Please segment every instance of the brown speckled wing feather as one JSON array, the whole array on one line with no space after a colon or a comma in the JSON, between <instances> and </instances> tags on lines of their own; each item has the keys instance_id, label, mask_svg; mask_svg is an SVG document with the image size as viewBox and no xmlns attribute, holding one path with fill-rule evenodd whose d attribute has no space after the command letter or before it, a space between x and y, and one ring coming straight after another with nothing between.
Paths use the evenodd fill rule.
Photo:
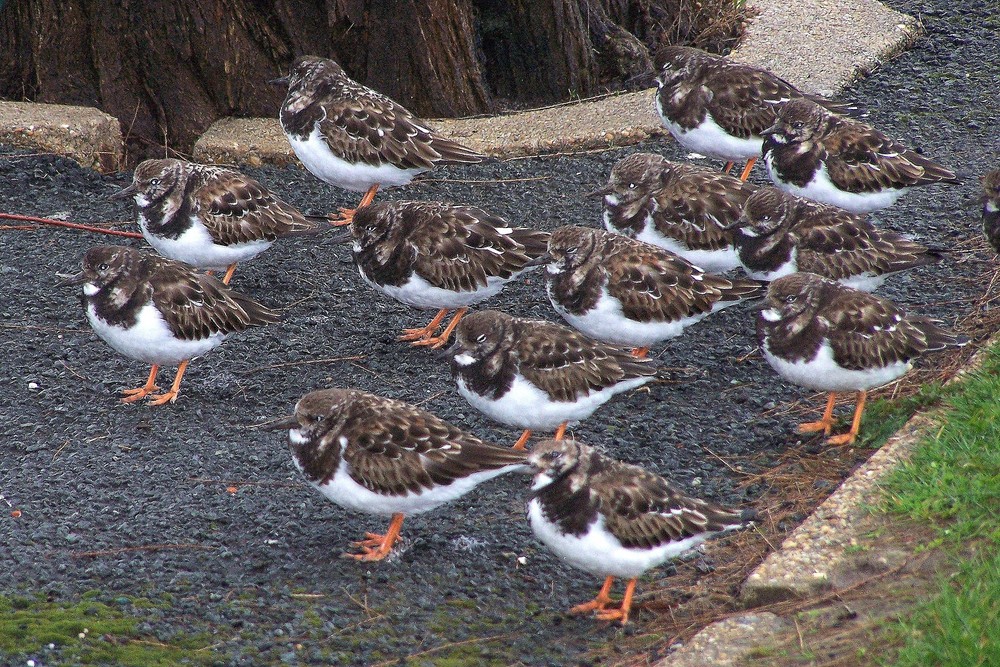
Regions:
<instances>
[{"instance_id":1,"label":"brown speckled wing feather","mask_svg":"<svg viewBox=\"0 0 1000 667\"><path fill-rule=\"evenodd\" d=\"M621 302L624 314L631 319L646 322L669 322L711 311L714 303L723 297L719 287L730 285L729 281L704 273L683 260L664 252L656 252L651 248L647 251L618 244L617 248L611 249L604 265L609 277L607 288L610 294Z\"/></svg>"},{"instance_id":2,"label":"brown speckled wing feather","mask_svg":"<svg viewBox=\"0 0 1000 667\"><path fill-rule=\"evenodd\" d=\"M312 231L317 227L305 219L300 212L273 195L257 181L237 172L228 170L216 170L205 175L203 182L196 192L196 210L202 212L202 221L214 239L225 246L263 240L272 241L282 236Z\"/></svg>"},{"instance_id":3,"label":"brown speckled wing feather","mask_svg":"<svg viewBox=\"0 0 1000 667\"><path fill-rule=\"evenodd\" d=\"M714 532L741 523L738 513L728 511L699 499L687 497L662 478L638 467L613 461L608 468L592 476L590 482L592 498L597 500L598 509L605 517L605 527L627 548L651 548L706 532Z\"/></svg>"},{"instance_id":4,"label":"brown speckled wing feather","mask_svg":"<svg viewBox=\"0 0 1000 667\"><path fill-rule=\"evenodd\" d=\"M879 275L936 262L941 258L939 253L931 252L924 246L892 231L876 229L865 217L831 207L816 206L789 231L796 243L798 270L820 274L835 281L865 273Z\"/></svg>"},{"instance_id":5,"label":"brown speckled wing feather","mask_svg":"<svg viewBox=\"0 0 1000 667\"><path fill-rule=\"evenodd\" d=\"M475 207L437 206L436 215L428 216L424 225L410 233L409 241L416 251L413 263L414 272L435 286L454 291L473 291L486 286L488 277L509 278L522 270L527 262L545 252L548 233L515 227L510 233L501 233L498 228L511 229L506 221Z\"/></svg>"},{"instance_id":6,"label":"brown speckled wing feather","mask_svg":"<svg viewBox=\"0 0 1000 667\"><path fill-rule=\"evenodd\" d=\"M375 166L388 163L403 169L430 169L437 163L464 163L481 161L483 156L447 138L441 136L388 97L352 82L344 82L336 97L318 98L317 103L323 104L327 114L320 123L320 128L335 154L351 162L361 162Z\"/></svg>"},{"instance_id":7,"label":"brown speckled wing feather","mask_svg":"<svg viewBox=\"0 0 1000 667\"><path fill-rule=\"evenodd\" d=\"M676 239L690 249L718 250L730 247L733 242L732 233L723 229L740 218L743 204L756 188L752 185L743 183L737 179L721 173L709 173L699 169L683 170L683 165L676 165L679 173L673 176L665 176L664 187L654 193L655 207L653 217L656 228L663 235Z\"/></svg>"},{"instance_id":8,"label":"brown speckled wing feather","mask_svg":"<svg viewBox=\"0 0 1000 667\"><path fill-rule=\"evenodd\" d=\"M637 359L625 351L589 338L573 330L554 323L535 320L515 321L514 326L518 327L515 352L520 362L519 371L527 380L547 393L555 401L573 401L580 395L612 386L624 380L655 374L655 365L648 359Z\"/></svg>"},{"instance_id":9,"label":"brown speckled wing feather","mask_svg":"<svg viewBox=\"0 0 1000 667\"><path fill-rule=\"evenodd\" d=\"M889 188L908 187L939 182L958 182L954 173L864 124L847 119L839 119L822 139L823 147L829 155L826 164L829 175L834 184L846 190L854 192L874 192Z\"/></svg>"},{"instance_id":10,"label":"brown speckled wing feather","mask_svg":"<svg viewBox=\"0 0 1000 667\"><path fill-rule=\"evenodd\" d=\"M932 342L942 337L954 340L954 336L940 329L928 318L907 316L900 308L888 301L857 290L840 289L836 291L820 313L820 317L828 323L827 335L833 350L834 359L844 368L860 370L879 367L899 362L907 362L929 349L938 349L943 346Z\"/></svg>"},{"instance_id":11,"label":"brown speckled wing feather","mask_svg":"<svg viewBox=\"0 0 1000 667\"><path fill-rule=\"evenodd\" d=\"M277 322L281 319L278 313L229 288L214 277L196 272L183 263L152 256L145 258L153 286L152 300L173 333L181 339L190 340L202 339L218 333L227 334L242 331L248 328Z\"/></svg>"},{"instance_id":12,"label":"brown speckled wing feather","mask_svg":"<svg viewBox=\"0 0 1000 667\"><path fill-rule=\"evenodd\" d=\"M723 65L712 69L707 81L714 94L708 105L709 112L719 125L734 137L747 138L753 135L760 136L761 132L773 125L777 118L776 107L782 102L802 95L787 82L765 71L743 66Z\"/></svg>"},{"instance_id":13,"label":"brown speckled wing feather","mask_svg":"<svg viewBox=\"0 0 1000 667\"><path fill-rule=\"evenodd\" d=\"M473 473L522 463L526 453L490 445L427 412L398 401L371 396L356 399L342 427L335 435L347 437L348 444L343 455L355 481L373 491L398 495L447 484Z\"/></svg>"}]
</instances>

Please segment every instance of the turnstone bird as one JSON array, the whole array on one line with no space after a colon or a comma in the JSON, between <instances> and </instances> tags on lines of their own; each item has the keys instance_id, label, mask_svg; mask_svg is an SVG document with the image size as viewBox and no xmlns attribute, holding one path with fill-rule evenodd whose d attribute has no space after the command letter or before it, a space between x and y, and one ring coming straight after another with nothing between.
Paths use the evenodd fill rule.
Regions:
<instances>
[{"instance_id":1,"label":"turnstone bird","mask_svg":"<svg viewBox=\"0 0 1000 667\"><path fill-rule=\"evenodd\" d=\"M524 469L524 453L488 444L427 412L407 403L351 389L335 388L308 393L297 402L294 415L275 426L289 428L289 446L296 466L313 486L331 501L351 510L391 516L391 522L385 534L367 533L365 539L351 544L361 549L361 553L344 553L344 557L365 561L381 560L389 554L398 538L405 517L428 511L467 493L480 483L508 472Z\"/></svg>"},{"instance_id":2,"label":"turnstone bird","mask_svg":"<svg viewBox=\"0 0 1000 667\"><path fill-rule=\"evenodd\" d=\"M1000 254L1000 169L988 173L982 179L984 189L983 212L983 228L985 236L995 250Z\"/></svg>"},{"instance_id":3,"label":"turnstone bird","mask_svg":"<svg viewBox=\"0 0 1000 667\"><path fill-rule=\"evenodd\" d=\"M453 205L439 202L395 201L370 205L356 212L351 227L354 255L361 277L375 289L409 306L425 309L439 309L432 321L425 328L404 330L399 339L436 348L443 346L467 310L468 306L493 296L526 268L527 262L545 253L548 233L530 229L512 227L502 218L472 206ZM434 334L451 308L458 310L440 335Z\"/></svg>"},{"instance_id":4,"label":"turnstone bird","mask_svg":"<svg viewBox=\"0 0 1000 667\"><path fill-rule=\"evenodd\" d=\"M439 134L392 99L351 79L335 61L313 56L302 56L294 61L289 75L273 80L273 84L288 86L288 92L280 111L280 122L294 152L306 168L320 180L347 190L366 193L357 209L370 204L380 186L406 185L416 176L440 164L479 163L486 157ZM349 224L353 209L344 209L341 224Z\"/></svg>"},{"instance_id":5,"label":"turnstone bird","mask_svg":"<svg viewBox=\"0 0 1000 667\"><path fill-rule=\"evenodd\" d=\"M549 238L548 253L539 260L548 262L546 280L547 293L554 308L570 325L593 338L618 345L632 346L635 356L645 356L650 345L681 335L684 329L714 312L748 298L763 296L763 287L758 281L743 279L729 279L708 273L666 250L623 236L585 227L567 226L555 230Z\"/></svg>"},{"instance_id":6,"label":"turnstone bird","mask_svg":"<svg viewBox=\"0 0 1000 667\"><path fill-rule=\"evenodd\" d=\"M152 396L150 404L159 405L176 400L182 378L190 359L204 355L222 343L230 334L254 327L279 322L279 314L228 287L212 276L203 274L183 263L120 246L95 246L86 251L81 272L62 281L60 285L83 285L83 300L88 320L97 335L117 351L131 358L151 364L152 368L144 387L124 391L126 403L138 401L160 388L154 383L160 366L179 365L170 391Z\"/></svg>"},{"instance_id":7,"label":"turnstone bird","mask_svg":"<svg viewBox=\"0 0 1000 667\"><path fill-rule=\"evenodd\" d=\"M769 177L775 185L793 194L841 207L855 213L866 213L889 206L912 187L942 182L958 184L955 173L886 136L865 123L838 115L809 100L797 98L781 106L776 124L762 132L765 136L762 153Z\"/></svg>"},{"instance_id":8,"label":"turnstone bird","mask_svg":"<svg viewBox=\"0 0 1000 667\"><path fill-rule=\"evenodd\" d=\"M731 235L725 228L739 220L743 204L756 187L731 176L692 165L668 161L660 155L648 153L636 153L623 158L612 168L608 184L594 193L603 196L605 229L667 249L709 272L724 272L739 266Z\"/></svg>"},{"instance_id":9,"label":"turnstone bird","mask_svg":"<svg viewBox=\"0 0 1000 667\"><path fill-rule=\"evenodd\" d=\"M746 202L743 217L732 226L741 264L750 277L767 282L800 271L817 274L853 288L869 291L878 288L889 274L934 263L942 259L941 253L930 249L895 232L877 229L863 214L853 214L841 208L794 196L773 187L765 187L754 193Z\"/></svg>"},{"instance_id":10,"label":"turnstone bird","mask_svg":"<svg viewBox=\"0 0 1000 667\"><path fill-rule=\"evenodd\" d=\"M535 476L527 513L529 523L536 537L569 565L606 578L595 600L572 607L570 613L595 612L597 619L628 621L637 579L646 571L695 547L713 536L747 526L753 512L732 511L707 501L687 496L665 479L642 468L606 457L593 448L570 439L540 442L529 455L528 462ZM620 607L611 609L610 590L615 577L629 579Z\"/></svg>"},{"instance_id":11,"label":"turnstone bird","mask_svg":"<svg viewBox=\"0 0 1000 667\"><path fill-rule=\"evenodd\" d=\"M691 47L667 46L657 53L655 64L658 71L655 105L663 124L679 143L687 149L705 156L726 160L728 173L735 161L748 160L740 178L745 181L761 151L763 132L775 123L777 109L788 100L802 98L810 99L835 110L846 111L854 108L850 105L803 93L786 81L763 69L739 63Z\"/></svg>"},{"instance_id":12,"label":"turnstone bird","mask_svg":"<svg viewBox=\"0 0 1000 667\"><path fill-rule=\"evenodd\" d=\"M276 197L257 181L234 170L173 159L151 159L140 163L135 170L132 184L114 194L113 198L132 196L137 208L139 226L144 237L161 255L204 269L227 269L221 282L228 284L238 262L249 260L269 248L280 237L316 231L316 227L295 208Z\"/></svg>"},{"instance_id":13,"label":"turnstone bird","mask_svg":"<svg viewBox=\"0 0 1000 667\"><path fill-rule=\"evenodd\" d=\"M828 438L827 443L833 445L852 444L857 436L868 390L898 379L910 370L914 359L924 353L966 344L968 339L945 330L928 317L909 315L891 302L810 273L795 273L770 283L765 304L757 320L758 339L763 354L774 370L786 380L812 390L830 392L822 420L799 425L799 433L823 432L829 436L833 423L832 415L836 392L856 391L858 401L849 433Z\"/></svg>"},{"instance_id":14,"label":"turnstone bird","mask_svg":"<svg viewBox=\"0 0 1000 667\"><path fill-rule=\"evenodd\" d=\"M513 448L524 449L533 429L556 430L555 439L562 438L569 423L585 419L614 395L640 386L655 378L656 366L651 360L635 358L625 350L589 338L567 327L547 321L517 318L498 311L487 310L473 313L464 318L456 330L454 343L448 351L451 361L451 369L460 394L473 406L495 421L525 429Z\"/></svg>"}]
</instances>

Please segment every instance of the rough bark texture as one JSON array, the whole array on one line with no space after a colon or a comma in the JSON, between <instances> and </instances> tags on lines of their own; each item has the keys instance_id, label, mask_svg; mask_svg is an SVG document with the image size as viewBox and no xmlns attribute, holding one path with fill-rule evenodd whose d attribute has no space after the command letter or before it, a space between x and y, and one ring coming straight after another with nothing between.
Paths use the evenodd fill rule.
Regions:
<instances>
[{"instance_id":1,"label":"rough bark texture","mask_svg":"<svg viewBox=\"0 0 1000 667\"><path fill-rule=\"evenodd\" d=\"M335 58L355 78L393 97L420 115L432 117L468 115L561 101L625 87L630 79L651 68L650 53L662 44L683 42L723 51L740 32L742 13L730 0L398 0L391 2L370 0L123 0L112 4L95 0L26 0L6 3L0 10L0 98L97 106L120 119L131 160L164 152L163 145L183 154L213 121L224 116L275 116L284 92L265 83L283 73L296 55L312 54Z\"/></svg>"}]
</instances>

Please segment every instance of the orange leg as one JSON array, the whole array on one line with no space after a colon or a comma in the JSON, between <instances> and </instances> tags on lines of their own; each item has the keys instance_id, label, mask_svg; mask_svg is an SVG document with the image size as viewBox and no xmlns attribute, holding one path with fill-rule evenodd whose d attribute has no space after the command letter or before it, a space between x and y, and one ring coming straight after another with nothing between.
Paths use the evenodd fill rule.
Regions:
<instances>
[{"instance_id":1,"label":"orange leg","mask_svg":"<svg viewBox=\"0 0 1000 667\"><path fill-rule=\"evenodd\" d=\"M608 576L596 597L591 601L574 606L568 612L574 614L584 613L592 611L604 611L612 601L609 594L614 578L613 576Z\"/></svg>"},{"instance_id":2,"label":"orange leg","mask_svg":"<svg viewBox=\"0 0 1000 667\"><path fill-rule=\"evenodd\" d=\"M392 517L386 533L382 535L371 533L366 533L366 539L360 541L352 542L351 545L362 548L362 553L344 553L342 557L363 561L376 561L384 559L391 551L399 537L405 516L401 513L395 513Z\"/></svg>"},{"instance_id":3,"label":"orange leg","mask_svg":"<svg viewBox=\"0 0 1000 667\"><path fill-rule=\"evenodd\" d=\"M450 310L442 307L428 325L422 328L416 329L404 329L398 340L405 341L418 341L431 338L446 315Z\"/></svg>"},{"instance_id":4,"label":"orange leg","mask_svg":"<svg viewBox=\"0 0 1000 667\"><path fill-rule=\"evenodd\" d=\"M232 263L227 269L222 279L222 283L228 285L236 269L237 263Z\"/></svg>"},{"instance_id":5,"label":"orange leg","mask_svg":"<svg viewBox=\"0 0 1000 667\"><path fill-rule=\"evenodd\" d=\"M559 426L555 432L553 439L556 440L562 440L564 437L568 422L563 422Z\"/></svg>"},{"instance_id":6,"label":"orange leg","mask_svg":"<svg viewBox=\"0 0 1000 667\"><path fill-rule=\"evenodd\" d=\"M858 434L862 416L866 402L867 391L858 391L857 402L851 428L848 433L828 438L826 442L830 445L848 445L853 444Z\"/></svg>"},{"instance_id":7,"label":"orange leg","mask_svg":"<svg viewBox=\"0 0 1000 667\"><path fill-rule=\"evenodd\" d=\"M723 169L724 173L729 174L734 166L735 166L735 162L733 161L727 161Z\"/></svg>"},{"instance_id":8,"label":"orange leg","mask_svg":"<svg viewBox=\"0 0 1000 667\"><path fill-rule=\"evenodd\" d=\"M440 335L418 340L412 343L414 346L428 346L434 349L438 349L446 344L449 338L461 319L467 312L469 308L458 308L453 317L449 323L441 333Z\"/></svg>"},{"instance_id":9,"label":"orange leg","mask_svg":"<svg viewBox=\"0 0 1000 667\"><path fill-rule=\"evenodd\" d=\"M637 582L637 578L632 578L628 582L620 609L605 610L599 611L594 615L600 620L608 620L606 621L620 620L623 625L627 624L633 599L634 591Z\"/></svg>"},{"instance_id":10,"label":"orange leg","mask_svg":"<svg viewBox=\"0 0 1000 667\"><path fill-rule=\"evenodd\" d=\"M743 171L740 176L740 180L745 182L749 176L752 169L757 160L757 157L751 157L747 162L745 167Z\"/></svg>"},{"instance_id":11,"label":"orange leg","mask_svg":"<svg viewBox=\"0 0 1000 667\"><path fill-rule=\"evenodd\" d=\"M161 405L169 402L174 403L178 394L181 381L188 364L190 360L185 360L180 363L170 390L168 392L154 396L150 401L150 405Z\"/></svg>"},{"instance_id":12,"label":"orange leg","mask_svg":"<svg viewBox=\"0 0 1000 667\"><path fill-rule=\"evenodd\" d=\"M823 431L825 435L829 435L833 424L832 415L835 403L836 392L830 392L828 398L827 404L821 420L814 422L803 423L798 426L798 433L811 433Z\"/></svg>"},{"instance_id":13,"label":"orange leg","mask_svg":"<svg viewBox=\"0 0 1000 667\"><path fill-rule=\"evenodd\" d=\"M136 389L130 389L123 391L124 398L120 399L125 403L131 403L140 400L149 394L161 388L154 383L159 369L158 365L152 365L148 378L144 386Z\"/></svg>"},{"instance_id":14,"label":"orange leg","mask_svg":"<svg viewBox=\"0 0 1000 667\"><path fill-rule=\"evenodd\" d=\"M650 348L648 347L638 347L631 350L632 355L637 358L646 358L648 354Z\"/></svg>"},{"instance_id":15,"label":"orange leg","mask_svg":"<svg viewBox=\"0 0 1000 667\"><path fill-rule=\"evenodd\" d=\"M522 434L513 446L512 449L517 450L524 450L526 447L526 445L529 440L532 433L531 429L525 429Z\"/></svg>"},{"instance_id":16,"label":"orange leg","mask_svg":"<svg viewBox=\"0 0 1000 667\"><path fill-rule=\"evenodd\" d=\"M374 199L380 185L376 183L368 189L355 209L341 208L339 211L339 218L332 218L330 223L334 226L343 226L351 224L356 211L369 205Z\"/></svg>"}]
</instances>

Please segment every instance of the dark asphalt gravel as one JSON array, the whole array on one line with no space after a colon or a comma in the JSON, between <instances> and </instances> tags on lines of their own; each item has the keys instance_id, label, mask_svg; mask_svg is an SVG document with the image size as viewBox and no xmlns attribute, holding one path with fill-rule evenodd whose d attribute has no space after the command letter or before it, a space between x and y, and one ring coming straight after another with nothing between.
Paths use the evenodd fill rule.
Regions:
<instances>
[{"instance_id":1,"label":"dark asphalt gravel","mask_svg":"<svg viewBox=\"0 0 1000 667\"><path fill-rule=\"evenodd\" d=\"M305 485L293 468L283 435L256 426L288 413L302 393L329 385L352 386L417 403L489 440L510 444L518 432L488 422L459 398L445 364L428 352L395 342L401 327L423 325L430 314L408 309L376 294L361 282L344 247L324 238L284 242L238 270L232 285L287 313L282 324L238 335L189 368L178 404L159 408L118 403L120 389L140 385L148 368L115 354L88 329L74 289L56 289L57 272L75 272L86 248L113 238L52 228L0 232L0 336L3 352L0 374L0 491L22 515L0 515L0 593L46 592L52 600L73 601L88 590L109 601L145 596L156 602L140 629L153 641L204 632L218 664L371 664L474 638L501 637L429 654L416 665L451 656L458 664L571 664L600 658L622 630L561 612L593 596L601 582L563 566L533 540L522 516L528 479L508 475L449 506L405 523L406 550L388 562L365 566L336 557L365 530L384 528L383 520L342 511ZM664 474L696 493L730 504L753 502L760 489L742 489L720 458L750 466L753 456L780 452L797 442L791 417L760 417L768 408L806 395L780 382L758 355L738 363L753 347L753 306L739 306L714 315L653 353L669 368L671 381L617 398L573 431L576 437ZM986 2L889 2L922 18L928 38L845 93L870 108L869 122L960 172L963 186L924 188L874 216L880 223L949 249L978 234L978 176L998 164L996 90L1000 75L999 21ZM613 163L628 152L647 149L683 159L671 141L572 157L551 156L437 171L414 186L382 193L381 197L442 199L479 205L517 224L549 229L568 223L599 225L599 202L583 195L604 182ZM8 153L0 158L0 210L87 222L130 219L130 206L106 200L129 176L100 176L60 158ZM955 252L948 262L892 280L881 294L953 324L979 294L992 257L983 250ZM247 171L308 213L324 213L355 201L297 169L262 168ZM556 320L537 272L483 305ZM0 655L0 663L23 664L30 656L49 664L73 663L72 651L40 649L31 655ZM639 613L636 625L650 624L650 615Z\"/></svg>"}]
</instances>

